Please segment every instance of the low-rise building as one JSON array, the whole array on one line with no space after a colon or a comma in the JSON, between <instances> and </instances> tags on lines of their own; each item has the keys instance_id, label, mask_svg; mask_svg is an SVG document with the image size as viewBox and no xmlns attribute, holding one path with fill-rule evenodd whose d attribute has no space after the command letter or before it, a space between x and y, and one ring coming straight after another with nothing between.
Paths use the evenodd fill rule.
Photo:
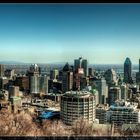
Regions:
<instances>
[{"instance_id":1,"label":"low-rise building","mask_svg":"<svg viewBox=\"0 0 140 140\"><path fill-rule=\"evenodd\" d=\"M103 124L107 123L107 115L106 117L107 111L109 108L108 104L98 104L96 107L96 119L100 120L99 121L99 124Z\"/></svg>"},{"instance_id":2,"label":"low-rise building","mask_svg":"<svg viewBox=\"0 0 140 140\"><path fill-rule=\"evenodd\" d=\"M114 124L118 126L121 126L123 124L136 123L140 123L140 110L137 108L138 104L136 103L132 103L126 102L120 105L116 104L115 104L111 106L110 107L108 111L107 112L107 121Z\"/></svg>"}]
</instances>

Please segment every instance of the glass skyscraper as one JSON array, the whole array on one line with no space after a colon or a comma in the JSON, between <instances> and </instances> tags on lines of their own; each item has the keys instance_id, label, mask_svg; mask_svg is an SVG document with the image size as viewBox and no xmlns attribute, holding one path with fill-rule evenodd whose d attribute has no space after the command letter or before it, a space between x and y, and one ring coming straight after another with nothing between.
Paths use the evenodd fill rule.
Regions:
<instances>
[{"instance_id":1,"label":"glass skyscraper","mask_svg":"<svg viewBox=\"0 0 140 140\"><path fill-rule=\"evenodd\" d=\"M131 59L127 57L124 63L124 82L127 83L132 83L132 64L130 60Z\"/></svg>"}]
</instances>

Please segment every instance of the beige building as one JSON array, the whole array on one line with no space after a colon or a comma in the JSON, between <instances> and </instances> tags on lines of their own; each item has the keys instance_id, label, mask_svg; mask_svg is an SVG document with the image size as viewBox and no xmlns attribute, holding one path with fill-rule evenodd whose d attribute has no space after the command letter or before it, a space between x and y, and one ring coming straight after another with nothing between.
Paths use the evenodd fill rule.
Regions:
<instances>
[{"instance_id":1,"label":"beige building","mask_svg":"<svg viewBox=\"0 0 140 140\"><path fill-rule=\"evenodd\" d=\"M71 92L66 92L65 94L61 96L61 103L60 108L61 106L60 116L62 120L65 124L72 125L72 124L74 121L80 119L78 118L83 118L89 120L89 122L94 122L95 118L95 96L89 92L85 91L69 91Z\"/></svg>"},{"instance_id":2,"label":"beige building","mask_svg":"<svg viewBox=\"0 0 140 140\"><path fill-rule=\"evenodd\" d=\"M107 111L109 108L108 104L98 104L96 107L96 119L100 120L99 121L99 124L103 124L107 123L107 115L106 117Z\"/></svg>"}]
</instances>

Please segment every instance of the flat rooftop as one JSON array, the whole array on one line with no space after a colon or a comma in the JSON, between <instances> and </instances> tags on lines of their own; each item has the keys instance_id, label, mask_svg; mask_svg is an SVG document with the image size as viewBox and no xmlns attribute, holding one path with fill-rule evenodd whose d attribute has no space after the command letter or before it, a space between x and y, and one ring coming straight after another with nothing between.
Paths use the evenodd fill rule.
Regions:
<instances>
[{"instance_id":1,"label":"flat rooftop","mask_svg":"<svg viewBox=\"0 0 140 140\"><path fill-rule=\"evenodd\" d=\"M78 98L84 98L88 97L93 96L93 94L87 91L70 91L66 92L64 95L63 93L63 97L68 97L75 98L73 97Z\"/></svg>"}]
</instances>

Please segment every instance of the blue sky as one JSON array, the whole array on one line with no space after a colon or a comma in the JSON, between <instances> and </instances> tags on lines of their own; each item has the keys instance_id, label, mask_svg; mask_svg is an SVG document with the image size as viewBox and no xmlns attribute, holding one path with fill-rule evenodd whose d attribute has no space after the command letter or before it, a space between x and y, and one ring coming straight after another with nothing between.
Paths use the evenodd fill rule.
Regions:
<instances>
[{"instance_id":1,"label":"blue sky","mask_svg":"<svg viewBox=\"0 0 140 140\"><path fill-rule=\"evenodd\" d=\"M80 56L82 56L88 60L90 64L120 64L124 63L126 57L130 57L133 64L138 64L138 60L140 57L140 4L0 4L0 61L12 61L10 60L18 61L36 63L61 62L71 62Z\"/></svg>"}]
</instances>

